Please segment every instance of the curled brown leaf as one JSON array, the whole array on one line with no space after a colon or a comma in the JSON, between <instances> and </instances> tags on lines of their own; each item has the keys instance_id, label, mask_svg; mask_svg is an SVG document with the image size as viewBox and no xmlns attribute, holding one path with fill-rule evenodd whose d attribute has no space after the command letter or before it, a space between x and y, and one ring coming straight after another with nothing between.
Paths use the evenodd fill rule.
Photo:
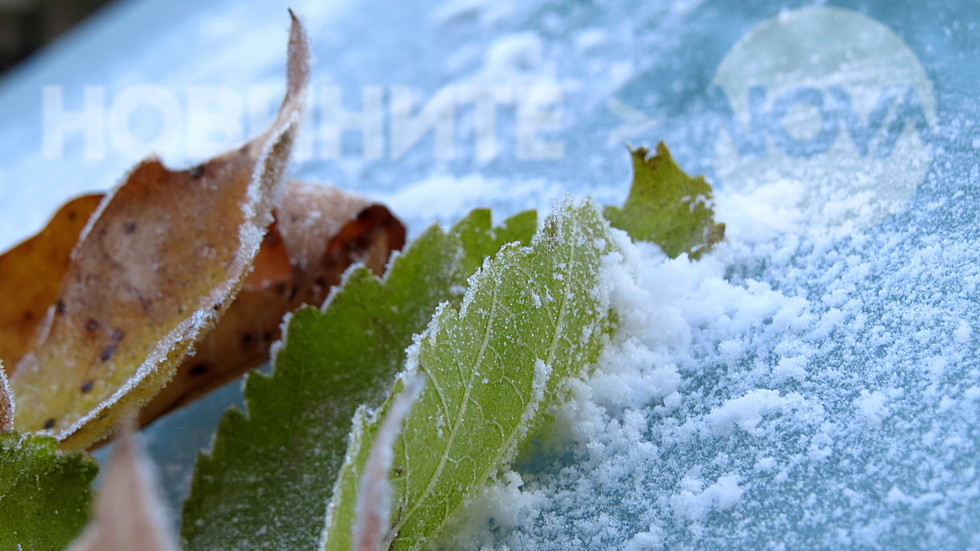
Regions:
<instances>
[{"instance_id":1,"label":"curled brown leaf","mask_svg":"<svg viewBox=\"0 0 980 551\"><path fill-rule=\"evenodd\" d=\"M215 327L197 344L195 353L182 363L173 380L140 411L140 424L145 425L160 416L195 399L267 360L271 343L280 339L282 316L304 304L319 305L325 300L331 288L339 283L344 272L352 263L361 263L380 276L392 251L401 248L405 241L405 228L385 207L335 189L317 185L289 183L276 216L276 221L267 233L253 270L246 279L234 302Z\"/></svg>"},{"instance_id":2,"label":"curled brown leaf","mask_svg":"<svg viewBox=\"0 0 980 551\"><path fill-rule=\"evenodd\" d=\"M173 380L139 411L140 425L144 425L231 380L268 359L270 344L280 338L282 315L304 304L320 304L352 263L361 263L380 276L391 253L405 244L405 227L383 206L327 186L288 182L282 199L249 273L231 306L195 347L195 352L181 363ZM70 263L71 246L103 196L94 193L72 200L60 209L40 233L0 256L0 295L12 298L0 304L0 336L10 337L0 340L0 364L15 365L29 345L44 315L56 301L61 281ZM23 316L23 312L39 312L43 315Z\"/></svg>"},{"instance_id":3,"label":"curled brown leaf","mask_svg":"<svg viewBox=\"0 0 980 551\"><path fill-rule=\"evenodd\" d=\"M246 145L188 170L171 171L153 157L136 166L124 183L104 198L82 231L54 303L39 328L36 342L20 359L10 380L15 396L23 405L14 418L19 431L46 431L59 439L65 449L84 448L101 439L119 420L142 405L171 379L179 364L191 353L193 345L230 305L251 266L269 226L305 98L309 72L309 51L303 26L293 17L289 48L287 93L273 127Z\"/></svg>"}]
</instances>

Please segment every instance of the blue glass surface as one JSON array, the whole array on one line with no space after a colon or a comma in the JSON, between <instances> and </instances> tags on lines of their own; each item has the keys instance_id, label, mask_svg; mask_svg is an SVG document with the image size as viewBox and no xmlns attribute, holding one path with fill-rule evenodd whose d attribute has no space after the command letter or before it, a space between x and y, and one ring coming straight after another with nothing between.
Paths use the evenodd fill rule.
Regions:
<instances>
[{"instance_id":1,"label":"blue glass surface","mask_svg":"<svg viewBox=\"0 0 980 551\"><path fill-rule=\"evenodd\" d=\"M636 467L623 484L646 488L623 502L596 489L594 509L557 504L522 526L490 529L500 543L546 548L545 535L561 531L583 548L723 548L819 548L960 549L980 547L980 286L977 200L980 178L980 4L974 1L730 2L715 0L656 3L533 0L527 2L347 0L290 4L307 22L317 60L309 119L293 169L295 177L326 182L393 203L415 234L434 220L450 222L471 207L489 205L502 215L545 204L568 191L609 203L623 200L630 171L623 143L651 146L663 139L683 168L708 176L721 196L749 197L760 185L721 153L733 139L745 158L760 157L759 180L777 186L808 158L827 162L807 166L803 187L824 179L868 181L883 198L894 181L895 203L857 222L815 217L810 227L766 242L748 240L728 260L726 280L733 285L761 284L806 302L813 328L804 331L755 326L731 337L740 347L733 357L721 353L725 338L706 330L681 368L684 396L701 396L645 427L644 440L656 444L658 461ZM144 84L172 94L186 129L191 87L222 87L244 103L267 92L251 117L241 114L243 137L269 120L282 79L287 18L285 2L209 2L130 0L115 5L0 81L0 244L10 245L35 231L59 204L82 191L110 189L145 151L120 151L108 133L101 153L87 156L84 132L71 130L54 153L45 152L44 87L62 91L60 113L82 111L86 86L98 88L105 114L126 90ZM775 441L740 432L725 438L680 440L673 429L730 400L762 388L800 395L820 407L815 425L788 419ZM221 410L241 400L237 383L155 424L145 433L172 507L179 507L197 451L207 447ZM448 154L431 131L403 151L395 151L390 102L400 90L410 90L421 103L455 108ZM737 505L695 518L679 515L669 499L695 467L704 481L738 471L745 488ZM382 94L382 153L369 154L358 131L342 132L339 155L331 151L324 133L334 96L345 111L363 111L373 89ZM862 53L829 77L816 69L835 41L861 40L842 31L853 23L869 32L887 28L904 48L873 53L896 62L862 67ZM832 8L846 10L840 26L777 41L751 38L767 22L791 29L794 16ZM439 94L465 89L502 95L495 108L495 155L479 152L475 103L455 96L439 104ZM584 464L582 448L525 460L525 474L546 492L561 488L560 469ZM561 149L560 154L521 154L521 98L530 93L545 93L537 138ZM182 135L156 152L172 165L188 165L220 150L220 143ZM807 376L776 381L763 376L784 343L806 353ZM718 86L726 61L737 64L731 80L747 98L758 89L760 127ZM466 188L452 201L414 202L411 194L453 179ZM887 396L888 415L871 429L855 420L868 396ZM844 172L828 152L847 132L859 163ZM133 134L152 135L159 119L133 111ZM799 74L763 67L783 54L798 60ZM856 133L869 124L877 140L862 155ZM781 473L755 468L768 458L788 466ZM794 115L819 123L808 130L791 129ZM869 122L876 100L886 107L877 126ZM543 526L566 506L566 524ZM590 532L589 523L600 520L616 530ZM906 50L919 63L921 75L903 60ZM753 84L753 75L772 79L768 88ZM898 149L873 149L892 139ZM736 239L745 232L728 222Z\"/></svg>"}]
</instances>

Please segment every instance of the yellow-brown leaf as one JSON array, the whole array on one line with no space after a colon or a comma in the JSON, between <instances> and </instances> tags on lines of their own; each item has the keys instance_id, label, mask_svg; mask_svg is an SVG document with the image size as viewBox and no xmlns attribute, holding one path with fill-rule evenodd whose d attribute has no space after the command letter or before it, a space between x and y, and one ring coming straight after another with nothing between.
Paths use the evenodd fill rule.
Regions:
<instances>
[{"instance_id":1,"label":"yellow-brown leaf","mask_svg":"<svg viewBox=\"0 0 980 551\"><path fill-rule=\"evenodd\" d=\"M102 199L102 194L80 196L61 207L43 230L0 256L0 317L0 358L7 367L9 376L19 360L34 343L38 327L57 298L61 282L68 267L70 254L76 243L80 233Z\"/></svg>"}]
</instances>

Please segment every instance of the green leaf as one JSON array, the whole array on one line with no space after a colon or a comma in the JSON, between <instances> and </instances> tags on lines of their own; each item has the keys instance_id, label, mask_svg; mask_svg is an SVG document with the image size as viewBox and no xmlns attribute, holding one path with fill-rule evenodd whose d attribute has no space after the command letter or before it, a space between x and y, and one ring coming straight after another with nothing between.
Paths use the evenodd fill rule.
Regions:
<instances>
[{"instance_id":1,"label":"green leaf","mask_svg":"<svg viewBox=\"0 0 980 551\"><path fill-rule=\"evenodd\" d=\"M446 233L437 227L430 228L393 260L383 281L364 269L353 269L322 309L308 307L298 310L288 319L284 341L274 357L274 375L251 374L245 386L248 415L234 409L226 413L216 433L212 454L200 456L183 513L182 536L185 550L244 549L310 550L319 539L333 483L342 461L352 417L360 403L380 404L405 360L405 350L412 342L412 336L423 331L441 301L459 302L469 276L506 242L529 241L537 225L535 212L521 213L494 230L488 210L477 210Z\"/></svg>"},{"instance_id":2,"label":"green leaf","mask_svg":"<svg viewBox=\"0 0 980 551\"><path fill-rule=\"evenodd\" d=\"M712 204L712 188L701 175L693 178L682 171L673 160L665 145L661 142L657 146L657 153L651 157L648 150L642 147L631 151L634 173L633 181L629 195L622 208L608 206L603 213L613 226L625 230L633 239L656 242L671 259L685 252L694 260L723 239L725 226L714 222Z\"/></svg>"},{"instance_id":3,"label":"green leaf","mask_svg":"<svg viewBox=\"0 0 980 551\"><path fill-rule=\"evenodd\" d=\"M542 423L549 405L565 396L564 384L594 362L611 324L607 306L599 291L600 259L611 247L608 226L591 204L565 207L548 221L529 247L507 246L470 280L470 287L461 305L442 305L426 330L411 350L408 363L391 396L379 412L359 409L346 458L337 483L327 519L324 546L330 550L351 550L351 532L356 511L355 496L374 437L389 405L403 388L402 381L418 372L425 376L424 388L404 420L401 435L393 447L391 527L387 535L393 549L416 549L432 538L472 493L512 459L521 443Z\"/></svg>"},{"instance_id":4,"label":"green leaf","mask_svg":"<svg viewBox=\"0 0 980 551\"><path fill-rule=\"evenodd\" d=\"M26 550L37 551L51 550L60 551L78 535L88 519L91 496L91 484L98 471L97 465L87 454L77 453L66 454L59 451L56 440L47 436L4 433L0 435L0 551Z\"/></svg>"}]
</instances>

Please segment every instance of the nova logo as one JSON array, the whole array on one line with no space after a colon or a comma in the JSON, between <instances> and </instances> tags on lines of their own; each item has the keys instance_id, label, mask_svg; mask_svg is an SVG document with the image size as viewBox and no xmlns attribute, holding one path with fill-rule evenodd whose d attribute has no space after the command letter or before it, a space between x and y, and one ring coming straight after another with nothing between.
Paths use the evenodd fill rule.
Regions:
<instances>
[{"instance_id":1,"label":"nova logo","mask_svg":"<svg viewBox=\"0 0 980 551\"><path fill-rule=\"evenodd\" d=\"M907 128L913 128L921 137L928 137L931 131L924 108L915 90L910 87L888 86L881 89L878 99L865 117L857 113L847 89L835 84L825 90L809 86L789 87L770 100L764 87L756 86L749 89L749 112L747 128L737 123L733 111L725 98L715 98L728 123L725 128L741 157L764 157L770 144L790 157L807 158L827 152L840 137L840 132L845 132L860 156L889 157L894 151L899 139ZM814 131L796 130L801 126L799 116L791 120L789 116L793 111L810 109L818 121L813 125Z\"/></svg>"},{"instance_id":2,"label":"nova logo","mask_svg":"<svg viewBox=\"0 0 980 551\"><path fill-rule=\"evenodd\" d=\"M819 7L786 12L760 24L735 44L718 68L710 92L721 118L714 167L724 193L730 193L733 203L778 229L840 234L866 227L899 210L923 178L931 160L928 146L936 124L935 103L930 82L913 52L886 27L862 15L842 9Z\"/></svg>"}]
</instances>

